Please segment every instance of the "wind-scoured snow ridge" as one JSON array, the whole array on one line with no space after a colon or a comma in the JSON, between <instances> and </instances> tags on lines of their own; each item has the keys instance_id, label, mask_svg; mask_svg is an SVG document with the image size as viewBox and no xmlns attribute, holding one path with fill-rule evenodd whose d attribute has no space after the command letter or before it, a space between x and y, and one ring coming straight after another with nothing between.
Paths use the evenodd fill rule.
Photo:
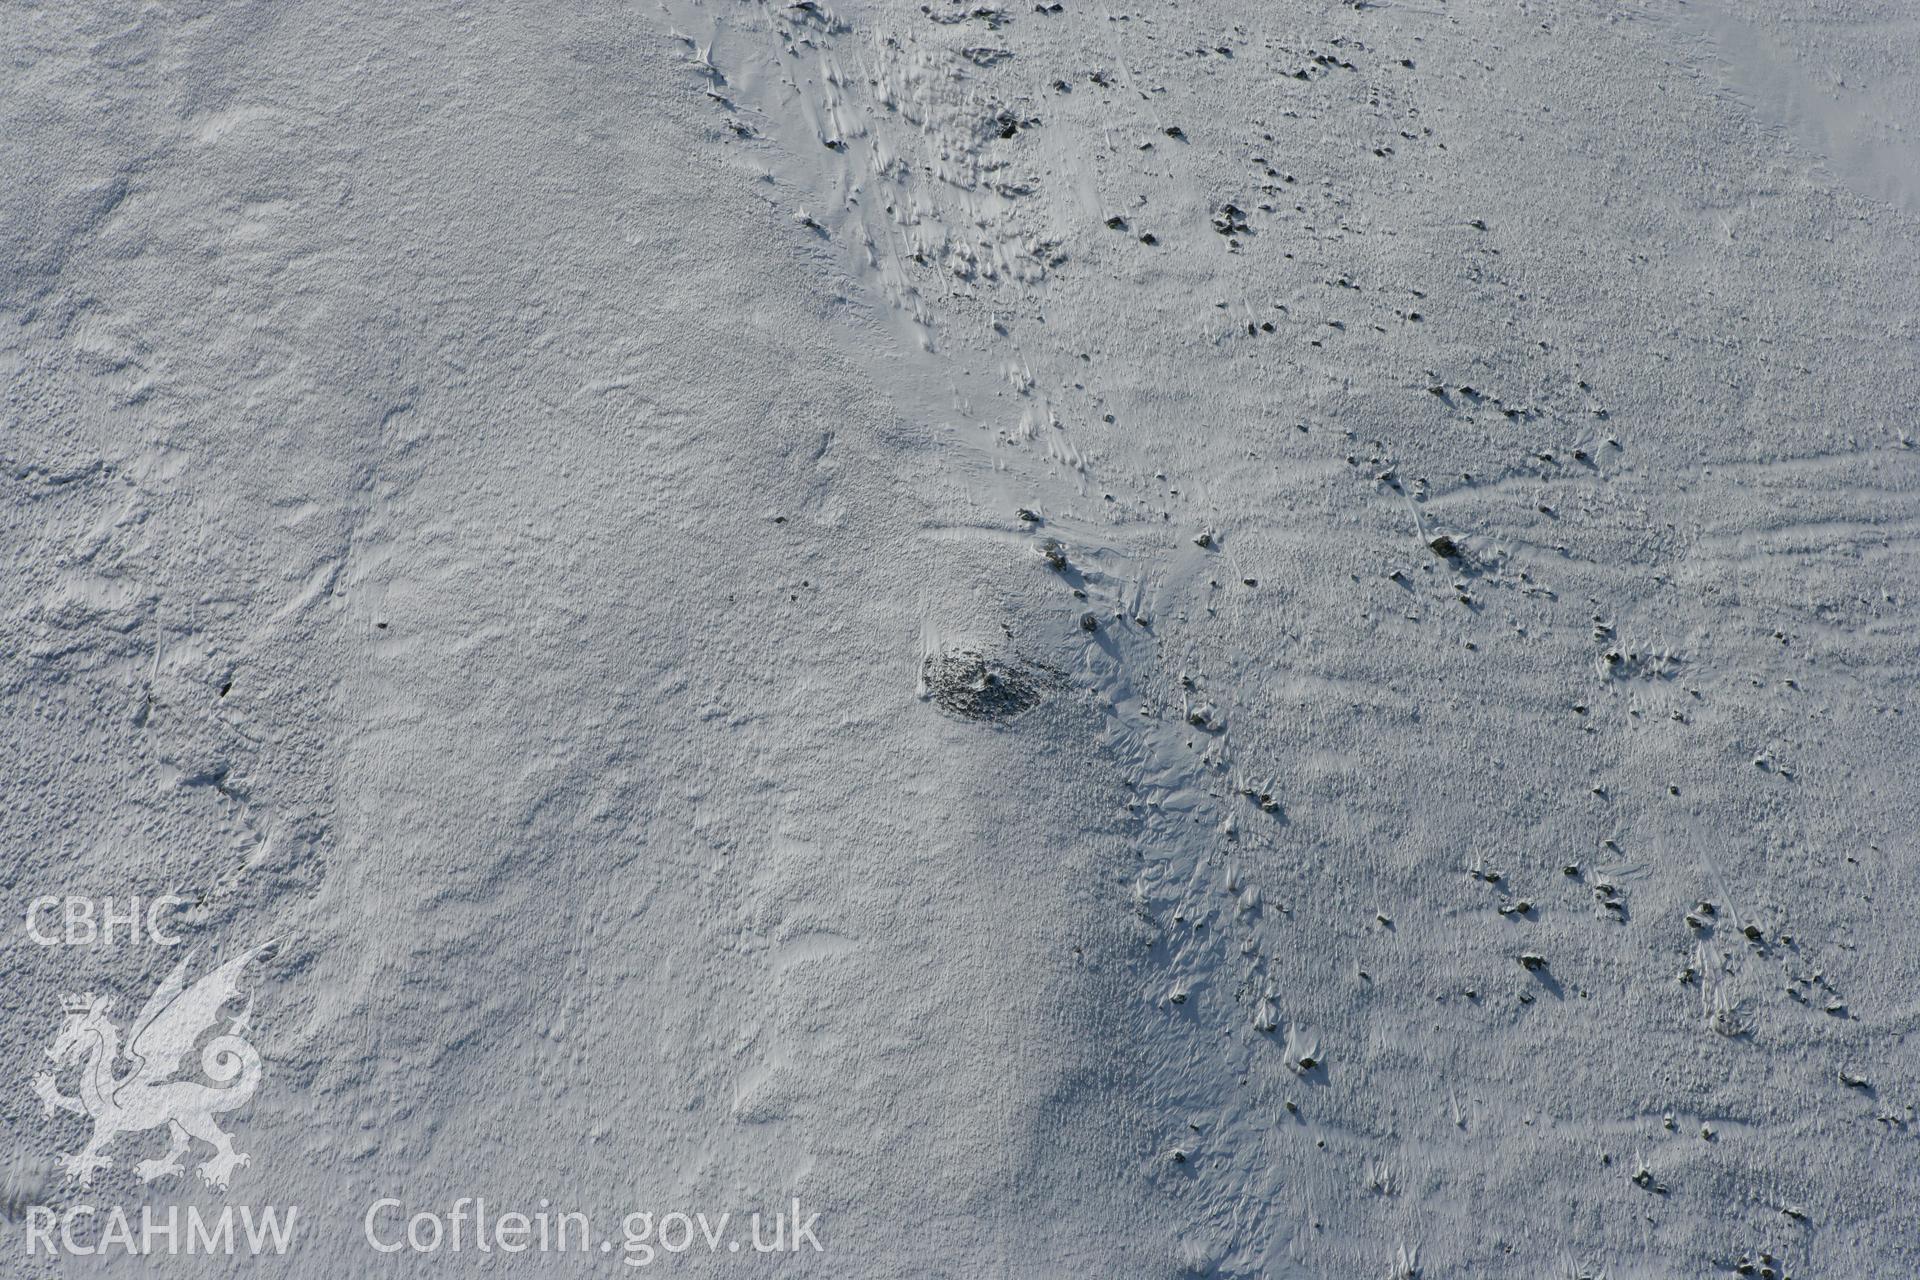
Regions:
<instances>
[{"instance_id":1,"label":"wind-scoured snow ridge","mask_svg":"<svg viewBox=\"0 0 1920 1280\"><path fill-rule=\"evenodd\" d=\"M759 104L778 188L831 213L819 223L875 310L893 314L924 354L917 378L958 390L974 449L946 457L1030 533L1083 633L1077 677L1103 715L1102 753L1125 781L1133 936L1107 960L1127 972L1132 1007L1112 1013L1149 1126L1135 1173L1177 1208L1183 1264L1199 1273L1260 1275L1284 1265L1486 1274L1653 1274L1683 1254L1699 1269L1814 1255L1809 1220L1748 1156L1720 1158L1732 1124L1758 1135L1778 1103L1709 1069L1686 1128L1653 1102L1693 1059L1752 1046L1762 964L1803 985L1807 936L1743 907L1657 943L1636 920L1636 900L1733 896L1702 823L1717 804L1776 806L1737 786L1703 809L1679 785L1714 755L1638 728L1724 723L1761 774L1794 776L1746 745L1785 730L1739 677L1757 621L1712 622L1724 557L1704 528L1682 534L1658 475L1687 457L1721 522L1771 519L1734 495L1753 478L1824 491L1875 530L1913 493L1910 442L1892 423L1836 453L1816 441L1757 458L1675 420L1659 398L1698 393L1653 369L1626 373L1618 321L1540 310L1525 277L1554 270L1527 190L1472 188L1485 134L1431 69L1492 85L1550 38L1426 11L1293 18L1285 34L1206 13L1141 15L1040 6L1025 10L748 9L732 48L781 92ZM1700 1179L1694 1205L1652 1213L1617 1144L1656 1109L1673 1159ZM1400 664L1328 659L1328 618L1313 573L1351 582L1365 643L1390 653L1426 631L1454 652L1415 643ZM1501 1233L1485 1202L1521 1204L1545 1190L1568 1207L1564 1233ZM1849 454L1900 476L1883 496L1814 479ZM1256 400L1177 367L1203 350L1227 373L1252 361ZM1824 663L1835 710L1857 695L1860 655ZM1518 740L1461 701L1516 697ZM1540 718L1597 741L1585 750L1537 747ZM1294 520L1246 516L1274 475ZM1701 343L1745 346L1732 316ZM1329 555L1324 539L1345 534L1366 552ZM1619 261L1648 263L1626 236ZM1688 217L1668 202L1638 216Z\"/></svg>"},{"instance_id":2,"label":"wind-scoured snow ridge","mask_svg":"<svg viewBox=\"0 0 1920 1280\"><path fill-rule=\"evenodd\" d=\"M1913 814L1920 263L1900 109L1920 92L1920 21L1886 6L1810 19L1750 4L1225 3L1151 7L678 0L634 8L352 4L207 15L109 0L1 22L0 161L0 723L0 829L16 925L44 893L95 903L175 894L182 940L227 955L285 938L229 1033L254 1037L263 1071L223 1163L236 1199L303 1206L303 1247L269 1263L291 1275L443 1271L460 1258L366 1244L368 1205L579 1209L594 1217L817 1209L825 1248L769 1259L695 1245L658 1263L701 1276L770 1265L825 1276L1870 1277L1918 1274ZM92 1124L35 1082L106 992L130 1015L175 966L164 946L54 946L15 933L5 1134L17 1155L0 1271L114 1271L119 1259L8 1256L28 1203L165 1204L161 1131L121 1135L110 1166L79 1154Z\"/></svg>"}]
</instances>

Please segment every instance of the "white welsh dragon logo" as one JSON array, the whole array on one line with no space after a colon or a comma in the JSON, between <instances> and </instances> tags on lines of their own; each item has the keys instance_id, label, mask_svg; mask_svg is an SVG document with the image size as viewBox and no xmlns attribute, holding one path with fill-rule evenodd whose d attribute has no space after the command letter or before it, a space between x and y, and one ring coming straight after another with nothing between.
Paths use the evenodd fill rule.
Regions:
<instances>
[{"instance_id":1,"label":"white welsh dragon logo","mask_svg":"<svg viewBox=\"0 0 1920 1280\"><path fill-rule=\"evenodd\" d=\"M215 1116L242 1106L252 1097L261 1076L260 1054L243 1037L252 1001L200 1050L200 1066L205 1075L223 1088L176 1076L202 1036L219 1023L221 1010L237 993L241 969L275 945L271 941L228 962L187 987L186 974L193 952L182 960L149 999L133 1025L124 1056L131 1068L116 1076L122 1055L119 1029L109 1017L113 1001L90 994L62 997L68 1019L48 1055L60 1070L78 1061L82 1067L77 1098L60 1093L54 1072L38 1073L33 1083L48 1115L59 1109L92 1118L94 1129L83 1150L59 1157L67 1182L88 1186L96 1170L114 1163L103 1151L120 1134L168 1126L172 1145L163 1157L138 1161L133 1171L144 1182L183 1172L182 1158L196 1137L215 1150L197 1170L210 1187L226 1189L235 1169L250 1162L215 1121Z\"/></svg>"}]
</instances>

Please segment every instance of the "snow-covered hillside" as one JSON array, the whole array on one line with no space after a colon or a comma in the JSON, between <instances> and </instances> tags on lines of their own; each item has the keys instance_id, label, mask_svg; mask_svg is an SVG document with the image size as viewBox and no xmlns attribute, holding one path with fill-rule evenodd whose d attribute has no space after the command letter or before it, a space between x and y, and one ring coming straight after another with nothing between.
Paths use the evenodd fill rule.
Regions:
<instances>
[{"instance_id":1,"label":"snow-covered hillside","mask_svg":"<svg viewBox=\"0 0 1920 1280\"><path fill-rule=\"evenodd\" d=\"M1920 1272L1920 878L1913 697L1920 664L1920 16L1883 0L1422 0L1301 4L513 3L7 3L0 10L0 868L8 916L0 1116L12 1156L0 1274L370 1276L765 1272L843 1277L1902 1277ZM270 940L218 1021L259 1050L258 1094L219 1121L250 1160L222 1187L136 1163L167 1152L162 1123L85 1093L89 1026L135 1049L148 996ZM296 1206L299 1236L282 1257L34 1249L32 1206L109 1208ZM590 1214L585 1249L387 1250L416 1211L475 1230L467 1198L498 1212ZM172 895L165 934L62 946L65 902ZM819 1220L776 1260L741 1242L753 1211ZM661 1246L667 1214L735 1215L726 1235ZM64 1163L104 1126L112 1165Z\"/></svg>"}]
</instances>

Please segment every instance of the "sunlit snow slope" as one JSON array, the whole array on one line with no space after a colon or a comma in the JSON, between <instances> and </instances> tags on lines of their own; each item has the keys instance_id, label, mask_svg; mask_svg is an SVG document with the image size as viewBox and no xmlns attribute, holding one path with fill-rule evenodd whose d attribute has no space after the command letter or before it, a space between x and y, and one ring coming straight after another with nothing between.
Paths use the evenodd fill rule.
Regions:
<instances>
[{"instance_id":1,"label":"sunlit snow slope","mask_svg":"<svg viewBox=\"0 0 1920 1280\"><path fill-rule=\"evenodd\" d=\"M624 1275L623 1214L818 1212L819 1252L693 1247L651 1259L675 1274L861 1277L1901 1277L1920 1273L1920 941L1912 700L1920 658L1920 207L1914 175L1920 20L1898 3L1227 3L1144 6L762 3L3 4L0 21L0 815L7 994L0 1114L12 1158L0 1275ZM65 1177L89 1120L35 1096L73 993L107 994L124 1029L190 946L208 963L273 939L245 984L262 1082L226 1123L251 1160L222 1188L135 1170L166 1138L129 1130L87 1186ZM30 1256L31 1205L297 1205L299 1240L285 1257ZM366 1238L371 1204L444 1214L461 1199L590 1213L606 1252L383 1253ZM179 945L40 946L34 899L181 895Z\"/></svg>"}]
</instances>

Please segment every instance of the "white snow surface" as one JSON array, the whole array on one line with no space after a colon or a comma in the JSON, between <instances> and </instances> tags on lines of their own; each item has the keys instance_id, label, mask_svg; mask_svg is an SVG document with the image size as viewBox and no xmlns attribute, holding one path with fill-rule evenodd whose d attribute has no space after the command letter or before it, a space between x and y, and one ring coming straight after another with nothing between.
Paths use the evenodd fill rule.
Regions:
<instances>
[{"instance_id":1,"label":"white snow surface","mask_svg":"<svg viewBox=\"0 0 1920 1280\"><path fill-rule=\"evenodd\" d=\"M3 0L0 22L0 811L7 992L0 1114L12 1158L0 1275L624 1275L621 1256L378 1254L362 1238L370 1203L625 1212L817 1210L821 1245L776 1259L695 1248L654 1262L673 1274L868 1277L1719 1277L1875 1278L1920 1275L1920 874L1913 700L1920 663L1920 13L1896 0L1383 0L1143 5L890 3ZM88 1188L61 1181L87 1126L33 1096L68 993L107 992L129 1019L185 948L38 946L25 927L35 897L187 895L178 932L209 959L280 940L247 987L264 1080L229 1126L252 1160L225 1190L132 1172L165 1139L129 1133ZM298 1205L300 1242L285 1258L30 1258L22 1239L33 1203Z\"/></svg>"}]
</instances>

